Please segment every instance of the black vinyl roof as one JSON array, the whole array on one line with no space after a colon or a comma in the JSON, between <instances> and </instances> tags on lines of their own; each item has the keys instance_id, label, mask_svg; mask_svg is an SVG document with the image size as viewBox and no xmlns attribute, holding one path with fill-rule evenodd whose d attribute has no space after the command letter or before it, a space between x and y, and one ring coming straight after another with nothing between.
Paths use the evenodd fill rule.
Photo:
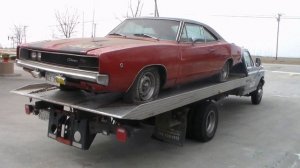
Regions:
<instances>
[{"instance_id":1,"label":"black vinyl roof","mask_svg":"<svg viewBox=\"0 0 300 168\"><path fill-rule=\"evenodd\" d=\"M139 19L143 19L160 20L170 20L182 22L187 23L197 24L202 26L209 30L212 33L219 39L217 40L221 40L225 41L222 36L217 33L214 29L207 25L201 22L196 21L188 19L179 18L163 17L137 17L133 18L126 18L129 20Z\"/></svg>"}]
</instances>

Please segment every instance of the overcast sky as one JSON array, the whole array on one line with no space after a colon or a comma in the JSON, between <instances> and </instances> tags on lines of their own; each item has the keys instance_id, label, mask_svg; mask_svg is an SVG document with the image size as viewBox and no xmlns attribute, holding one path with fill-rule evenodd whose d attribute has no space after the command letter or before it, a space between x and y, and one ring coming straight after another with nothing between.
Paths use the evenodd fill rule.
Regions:
<instances>
[{"instance_id":1,"label":"overcast sky","mask_svg":"<svg viewBox=\"0 0 300 168\"><path fill-rule=\"evenodd\" d=\"M299 1L295 0L225 0L211 0L207 1L191 0L178 1L162 0L158 0L159 16L166 17L174 17L185 18L199 21L207 24L211 26L229 42L248 48L252 54L268 56L274 56L275 54L277 23L275 17L277 13L283 13L285 17L296 17L300 18ZM56 27L55 11L62 11L68 8L71 10L77 10L80 17L79 21L82 22L84 17L85 22L92 20L93 8L95 8L95 21L97 25L96 32L96 36L104 36L113 28L120 23L119 19L123 19L127 12L129 0L111 0L107 1L93 0L45 0L41 1L31 0L22 1L18 0L10 0L1 3L0 18L1 23L0 32L0 44L4 47L10 47L11 43L7 38L12 34L14 25L27 25L27 42L30 42L49 39L56 39L61 37ZM285 57L300 57L300 19L283 19L280 26L279 55ZM73 37L91 36L91 23L89 22L83 26L81 22L76 29L76 33ZM154 7L154 0L144 0L142 16L149 16L153 15ZM217 15L232 15L237 16L241 15L254 16L258 15L269 16L275 16L271 19L242 18L215 16ZM133 4L137 0L132 0Z\"/></svg>"}]
</instances>

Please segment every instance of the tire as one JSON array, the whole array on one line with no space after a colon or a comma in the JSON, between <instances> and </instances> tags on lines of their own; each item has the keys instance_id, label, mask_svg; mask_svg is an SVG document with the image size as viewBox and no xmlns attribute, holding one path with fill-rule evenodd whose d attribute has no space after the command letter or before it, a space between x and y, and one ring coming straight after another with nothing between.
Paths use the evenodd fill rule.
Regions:
<instances>
[{"instance_id":1,"label":"tire","mask_svg":"<svg viewBox=\"0 0 300 168\"><path fill-rule=\"evenodd\" d=\"M263 92L263 84L260 82L257 87L257 89L253 92L251 94L251 100L252 104L256 105L260 104L261 100L262 100Z\"/></svg>"},{"instance_id":2,"label":"tire","mask_svg":"<svg viewBox=\"0 0 300 168\"><path fill-rule=\"evenodd\" d=\"M226 62L223 66L220 72L217 76L217 82L226 82L228 79L230 71L230 63L231 62L227 61Z\"/></svg>"},{"instance_id":3,"label":"tire","mask_svg":"<svg viewBox=\"0 0 300 168\"><path fill-rule=\"evenodd\" d=\"M187 123L186 134L186 138L193 139L193 132L192 134L193 130L193 122L194 112L195 111L191 110L188 112L187 119Z\"/></svg>"},{"instance_id":4,"label":"tire","mask_svg":"<svg viewBox=\"0 0 300 168\"><path fill-rule=\"evenodd\" d=\"M123 98L125 102L130 103L143 103L151 101L157 98L160 88L160 76L158 71L157 68L153 67L148 67L150 68L143 69L137 77L134 83L127 93L126 92Z\"/></svg>"},{"instance_id":5,"label":"tire","mask_svg":"<svg viewBox=\"0 0 300 168\"><path fill-rule=\"evenodd\" d=\"M214 136L216 132L218 123L218 109L216 104L212 102L208 101L210 102L205 102L200 104L196 106L192 115L193 115L191 135L193 139L194 139L201 142L207 142L211 140Z\"/></svg>"}]
</instances>

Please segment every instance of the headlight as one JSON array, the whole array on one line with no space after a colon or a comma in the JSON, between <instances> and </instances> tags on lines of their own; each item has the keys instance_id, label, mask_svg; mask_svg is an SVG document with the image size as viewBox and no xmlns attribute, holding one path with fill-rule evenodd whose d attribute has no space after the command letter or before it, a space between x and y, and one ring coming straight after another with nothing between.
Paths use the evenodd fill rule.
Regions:
<instances>
[{"instance_id":1,"label":"headlight","mask_svg":"<svg viewBox=\"0 0 300 168\"><path fill-rule=\"evenodd\" d=\"M38 52L37 55L37 61L41 61L41 56L42 56L41 52Z\"/></svg>"},{"instance_id":2,"label":"headlight","mask_svg":"<svg viewBox=\"0 0 300 168\"><path fill-rule=\"evenodd\" d=\"M37 60L37 52L33 51L32 51L30 56L31 56L32 61L33 60Z\"/></svg>"},{"instance_id":3,"label":"headlight","mask_svg":"<svg viewBox=\"0 0 300 168\"><path fill-rule=\"evenodd\" d=\"M32 51L30 55L31 60L37 61L41 61L41 56L42 54L40 52Z\"/></svg>"}]
</instances>

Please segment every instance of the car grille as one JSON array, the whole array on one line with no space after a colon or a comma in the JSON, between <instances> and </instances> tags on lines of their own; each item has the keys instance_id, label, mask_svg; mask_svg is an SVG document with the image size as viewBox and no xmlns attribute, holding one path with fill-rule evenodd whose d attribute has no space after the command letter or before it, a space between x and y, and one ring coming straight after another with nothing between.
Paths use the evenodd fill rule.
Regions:
<instances>
[{"instance_id":1,"label":"car grille","mask_svg":"<svg viewBox=\"0 0 300 168\"><path fill-rule=\"evenodd\" d=\"M46 63L48 64L59 65L72 68L80 69L84 70L97 71L99 70L99 62L97 57L91 57L82 55L69 54L63 53L47 52L39 51L35 51L27 49L21 49L20 54L20 58L34 61L38 61L36 60L32 60L30 54L32 52L40 52L41 54L41 58L38 62Z\"/></svg>"}]
</instances>

